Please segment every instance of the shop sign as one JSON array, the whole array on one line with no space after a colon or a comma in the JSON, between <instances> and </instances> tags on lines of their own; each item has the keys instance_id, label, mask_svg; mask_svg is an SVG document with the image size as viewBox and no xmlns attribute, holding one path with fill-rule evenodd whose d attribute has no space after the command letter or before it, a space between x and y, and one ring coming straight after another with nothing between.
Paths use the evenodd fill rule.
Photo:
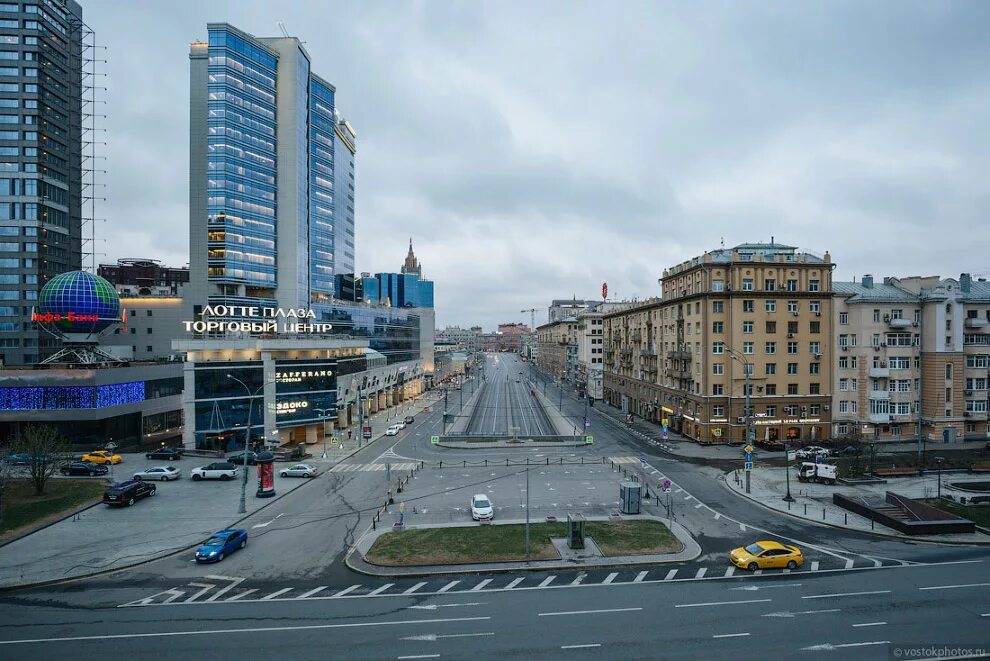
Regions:
<instances>
[{"instance_id":1,"label":"shop sign","mask_svg":"<svg viewBox=\"0 0 990 661\"><path fill-rule=\"evenodd\" d=\"M283 400L276 403L276 415L289 414L293 414L301 409L305 409L309 407L309 402L305 400Z\"/></svg>"},{"instance_id":2,"label":"shop sign","mask_svg":"<svg viewBox=\"0 0 990 661\"><path fill-rule=\"evenodd\" d=\"M277 371L275 379L277 383L302 383L304 379L315 377L328 377L332 375L332 370L305 370Z\"/></svg>"},{"instance_id":3,"label":"shop sign","mask_svg":"<svg viewBox=\"0 0 990 661\"><path fill-rule=\"evenodd\" d=\"M243 332L263 334L275 333L290 334L327 333L333 328L331 323L314 323L308 320L315 320L316 316L314 310L303 308L277 308L250 306L222 305L207 306L202 311L204 320L182 322L186 332L204 333L209 332Z\"/></svg>"}]
</instances>

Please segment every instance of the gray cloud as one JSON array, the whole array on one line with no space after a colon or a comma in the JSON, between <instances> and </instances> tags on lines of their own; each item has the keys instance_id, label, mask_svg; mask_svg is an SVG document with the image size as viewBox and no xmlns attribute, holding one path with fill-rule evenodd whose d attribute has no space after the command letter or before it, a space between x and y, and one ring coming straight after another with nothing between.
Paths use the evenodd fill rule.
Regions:
<instances>
[{"instance_id":1,"label":"gray cloud","mask_svg":"<svg viewBox=\"0 0 990 661\"><path fill-rule=\"evenodd\" d=\"M357 257L360 271L398 270L410 234L427 274L436 280L438 323L485 324L529 319L517 311L563 296L595 297L604 279L620 297L654 296L662 269L725 243L776 239L834 257L839 279L858 274L944 273L985 266L990 240L984 218L990 187L984 174L990 140L984 126L990 107L988 5L973 2L683 3L625 2L613 7L590 1L525 3L407 2L354 3L176 2L166 5L117 1L85 3L86 19L110 47L108 201L104 208L109 258L141 254L181 265L187 261L188 42L206 37L205 23L224 20L259 36L278 34L277 20L305 41L316 71L337 85L337 105L358 130Z\"/></svg>"}]
</instances>

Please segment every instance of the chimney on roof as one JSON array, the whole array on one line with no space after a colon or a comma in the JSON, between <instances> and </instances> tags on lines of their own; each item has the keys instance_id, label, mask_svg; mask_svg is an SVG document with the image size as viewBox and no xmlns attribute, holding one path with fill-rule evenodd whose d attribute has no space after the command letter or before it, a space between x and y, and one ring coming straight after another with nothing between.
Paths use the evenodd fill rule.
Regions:
<instances>
[{"instance_id":1,"label":"chimney on roof","mask_svg":"<svg viewBox=\"0 0 990 661\"><path fill-rule=\"evenodd\" d=\"M962 273L960 276L960 288L963 293L970 293L971 289L971 285L972 279L970 274L966 273Z\"/></svg>"},{"instance_id":2,"label":"chimney on roof","mask_svg":"<svg viewBox=\"0 0 990 661\"><path fill-rule=\"evenodd\" d=\"M873 276L870 274L865 274L862 279L862 285L864 288L871 289L873 288Z\"/></svg>"}]
</instances>

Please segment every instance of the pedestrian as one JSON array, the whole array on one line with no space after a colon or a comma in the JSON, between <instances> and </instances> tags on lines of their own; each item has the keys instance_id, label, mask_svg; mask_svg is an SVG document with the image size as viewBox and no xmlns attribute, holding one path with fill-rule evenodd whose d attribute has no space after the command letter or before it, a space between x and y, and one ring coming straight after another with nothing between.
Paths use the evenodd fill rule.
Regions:
<instances>
[{"instance_id":1,"label":"pedestrian","mask_svg":"<svg viewBox=\"0 0 990 661\"><path fill-rule=\"evenodd\" d=\"M348 432L348 440L351 440L352 436L352 430L349 429Z\"/></svg>"}]
</instances>

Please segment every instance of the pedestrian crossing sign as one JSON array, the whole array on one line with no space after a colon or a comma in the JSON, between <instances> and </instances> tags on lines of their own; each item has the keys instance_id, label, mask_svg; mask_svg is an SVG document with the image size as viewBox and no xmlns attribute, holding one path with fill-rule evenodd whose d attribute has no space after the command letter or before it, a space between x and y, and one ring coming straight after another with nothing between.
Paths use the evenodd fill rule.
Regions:
<instances>
[{"instance_id":1,"label":"pedestrian crossing sign","mask_svg":"<svg viewBox=\"0 0 990 661\"><path fill-rule=\"evenodd\" d=\"M753 469L753 462L745 462L745 463L744 467L745 471L752 471Z\"/></svg>"},{"instance_id":2,"label":"pedestrian crossing sign","mask_svg":"<svg viewBox=\"0 0 990 661\"><path fill-rule=\"evenodd\" d=\"M438 445L440 439L439 435L432 435L431 438L431 444Z\"/></svg>"},{"instance_id":3,"label":"pedestrian crossing sign","mask_svg":"<svg viewBox=\"0 0 990 661\"><path fill-rule=\"evenodd\" d=\"M587 435L589 436L585 436L585 444L590 445L594 443L594 437L591 435Z\"/></svg>"}]
</instances>

